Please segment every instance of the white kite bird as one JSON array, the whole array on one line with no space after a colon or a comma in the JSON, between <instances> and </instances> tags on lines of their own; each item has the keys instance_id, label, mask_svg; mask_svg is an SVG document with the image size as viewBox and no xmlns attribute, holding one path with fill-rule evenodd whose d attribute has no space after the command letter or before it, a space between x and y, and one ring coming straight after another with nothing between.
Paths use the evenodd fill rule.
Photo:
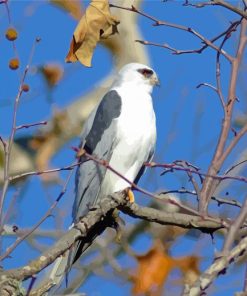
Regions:
<instances>
[{"instance_id":1,"label":"white kite bird","mask_svg":"<svg viewBox=\"0 0 247 296\"><path fill-rule=\"evenodd\" d=\"M153 157L156 140L156 121L151 94L154 86L159 84L159 80L155 72L149 67L145 65L137 63L131 63L126 65L120 70L111 87L91 114L85 124L81 139L81 143L80 147L90 154L107 161L109 165L131 182L137 183L145 169L144 163L150 161ZM110 194L129 188L131 186L125 180L108 169L92 160L88 160L87 157L82 155L80 161L82 162L77 169L75 187L75 199L73 209L73 222L75 223L100 201L101 199ZM84 248L78 241L70 254L69 265L73 264L80 256Z\"/></svg>"}]
</instances>

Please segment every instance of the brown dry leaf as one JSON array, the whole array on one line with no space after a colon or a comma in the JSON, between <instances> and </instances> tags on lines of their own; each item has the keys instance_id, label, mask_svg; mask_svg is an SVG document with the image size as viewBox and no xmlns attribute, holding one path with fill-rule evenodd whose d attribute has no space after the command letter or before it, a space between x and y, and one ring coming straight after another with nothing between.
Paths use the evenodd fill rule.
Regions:
<instances>
[{"instance_id":1,"label":"brown dry leaf","mask_svg":"<svg viewBox=\"0 0 247 296\"><path fill-rule=\"evenodd\" d=\"M119 22L110 12L108 0L92 0L85 13L82 17L74 32L72 42L71 40L70 48L69 52L66 57L66 62L75 62L79 60L84 66L90 67L92 58L93 52L98 42L102 39L108 38L111 35L117 33L117 26Z\"/></svg>"},{"instance_id":2,"label":"brown dry leaf","mask_svg":"<svg viewBox=\"0 0 247 296\"><path fill-rule=\"evenodd\" d=\"M192 284L197 278L200 272L199 269L199 258L195 256L190 256L179 258L173 258L167 254L160 240L157 240L153 247L144 255L135 257L138 262L138 266L137 271L132 279L134 285L131 292L135 295L148 295L157 296L162 294L163 287L170 273L174 268L178 268L181 270L183 277L183 284Z\"/></svg>"},{"instance_id":3,"label":"brown dry leaf","mask_svg":"<svg viewBox=\"0 0 247 296\"><path fill-rule=\"evenodd\" d=\"M134 285L132 291L134 295L160 295L164 284L171 270L174 268L175 264L174 259L165 253L161 243L158 241L145 255L137 257L138 265L137 275L133 279Z\"/></svg>"},{"instance_id":4,"label":"brown dry leaf","mask_svg":"<svg viewBox=\"0 0 247 296\"><path fill-rule=\"evenodd\" d=\"M175 262L176 265L181 271L183 275L183 284L185 284L192 285L197 279L200 273L199 266L199 258L195 256L187 256L189 257L177 258L179 259L174 259L176 263Z\"/></svg>"},{"instance_id":5,"label":"brown dry leaf","mask_svg":"<svg viewBox=\"0 0 247 296\"><path fill-rule=\"evenodd\" d=\"M61 79L63 76L64 71L62 66L59 64L52 63L45 65L41 67L41 71L44 76L45 79L50 87L52 87L56 85Z\"/></svg>"},{"instance_id":6,"label":"brown dry leaf","mask_svg":"<svg viewBox=\"0 0 247 296\"><path fill-rule=\"evenodd\" d=\"M71 16L78 20L81 18L82 14L82 8L80 0L50 0L51 3L56 6L66 11L67 12L69 12Z\"/></svg>"}]
</instances>

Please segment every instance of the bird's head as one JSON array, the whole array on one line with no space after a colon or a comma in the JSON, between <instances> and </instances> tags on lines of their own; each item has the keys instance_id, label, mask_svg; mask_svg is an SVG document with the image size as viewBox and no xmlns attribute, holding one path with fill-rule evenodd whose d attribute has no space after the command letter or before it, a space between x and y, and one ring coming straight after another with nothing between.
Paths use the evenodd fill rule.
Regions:
<instances>
[{"instance_id":1,"label":"bird's head","mask_svg":"<svg viewBox=\"0 0 247 296\"><path fill-rule=\"evenodd\" d=\"M137 86L138 87L145 87L149 93L152 91L153 86L158 85L160 85L159 80L157 75L153 69L143 64L137 63L129 63L131 64L127 64L119 71L118 80L122 83L126 83Z\"/></svg>"}]
</instances>

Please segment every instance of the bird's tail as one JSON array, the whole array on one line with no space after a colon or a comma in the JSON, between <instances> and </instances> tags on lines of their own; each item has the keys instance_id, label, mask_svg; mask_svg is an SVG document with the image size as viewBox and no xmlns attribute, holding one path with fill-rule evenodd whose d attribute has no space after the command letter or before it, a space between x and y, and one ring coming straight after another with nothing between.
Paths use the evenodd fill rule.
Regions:
<instances>
[{"instance_id":1,"label":"bird's tail","mask_svg":"<svg viewBox=\"0 0 247 296\"><path fill-rule=\"evenodd\" d=\"M70 272L73 265L80 257L91 245L94 239L90 242L80 241L76 242L72 248L56 259L53 265L51 270L46 274L45 278L39 286L50 285L51 289L45 294L43 295L47 296L51 296L55 294L61 285L64 279L66 280L66 286L68 286L69 278L69 272Z\"/></svg>"},{"instance_id":2,"label":"bird's tail","mask_svg":"<svg viewBox=\"0 0 247 296\"><path fill-rule=\"evenodd\" d=\"M114 210L106 215L103 220L96 224L95 225L85 238L81 238L81 240L75 242L73 246L61 256L56 259L50 272L45 276L45 280L40 284L43 285L50 283L52 287L49 291L45 296L49 296L53 295L57 291L65 277L67 286L68 282L68 276L71 269L73 265L81 256L92 244L96 237L104 231L106 227L112 227L117 228L117 222L113 215Z\"/></svg>"},{"instance_id":3,"label":"bird's tail","mask_svg":"<svg viewBox=\"0 0 247 296\"><path fill-rule=\"evenodd\" d=\"M43 293L42 291L42 296L48 296L53 295L57 291L61 284L65 276L68 264L69 256L69 251L66 251L64 254L57 258L51 266L51 268L47 271L42 280L38 284L36 288L35 289L36 291L40 291L38 290L44 291L44 287L47 292Z\"/></svg>"}]
</instances>

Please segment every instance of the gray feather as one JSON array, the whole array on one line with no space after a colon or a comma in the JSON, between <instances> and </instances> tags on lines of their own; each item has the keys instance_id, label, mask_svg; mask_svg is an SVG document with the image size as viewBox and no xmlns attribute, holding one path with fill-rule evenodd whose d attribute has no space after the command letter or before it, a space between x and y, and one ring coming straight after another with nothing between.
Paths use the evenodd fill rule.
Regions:
<instances>
[{"instance_id":1,"label":"gray feather","mask_svg":"<svg viewBox=\"0 0 247 296\"><path fill-rule=\"evenodd\" d=\"M99 105L96 111L93 122L90 130L86 129L82 136L83 143L83 147L89 154L94 154L99 158L109 161L116 143L116 130L117 118L119 117L121 110L121 98L115 90L112 90L105 95ZM104 177L107 169L91 160L87 161L82 157L81 161L85 160L77 169L76 178L76 196L73 209L73 219L76 220L87 213L89 209L95 205L100 193L100 186Z\"/></svg>"}]
</instances>

